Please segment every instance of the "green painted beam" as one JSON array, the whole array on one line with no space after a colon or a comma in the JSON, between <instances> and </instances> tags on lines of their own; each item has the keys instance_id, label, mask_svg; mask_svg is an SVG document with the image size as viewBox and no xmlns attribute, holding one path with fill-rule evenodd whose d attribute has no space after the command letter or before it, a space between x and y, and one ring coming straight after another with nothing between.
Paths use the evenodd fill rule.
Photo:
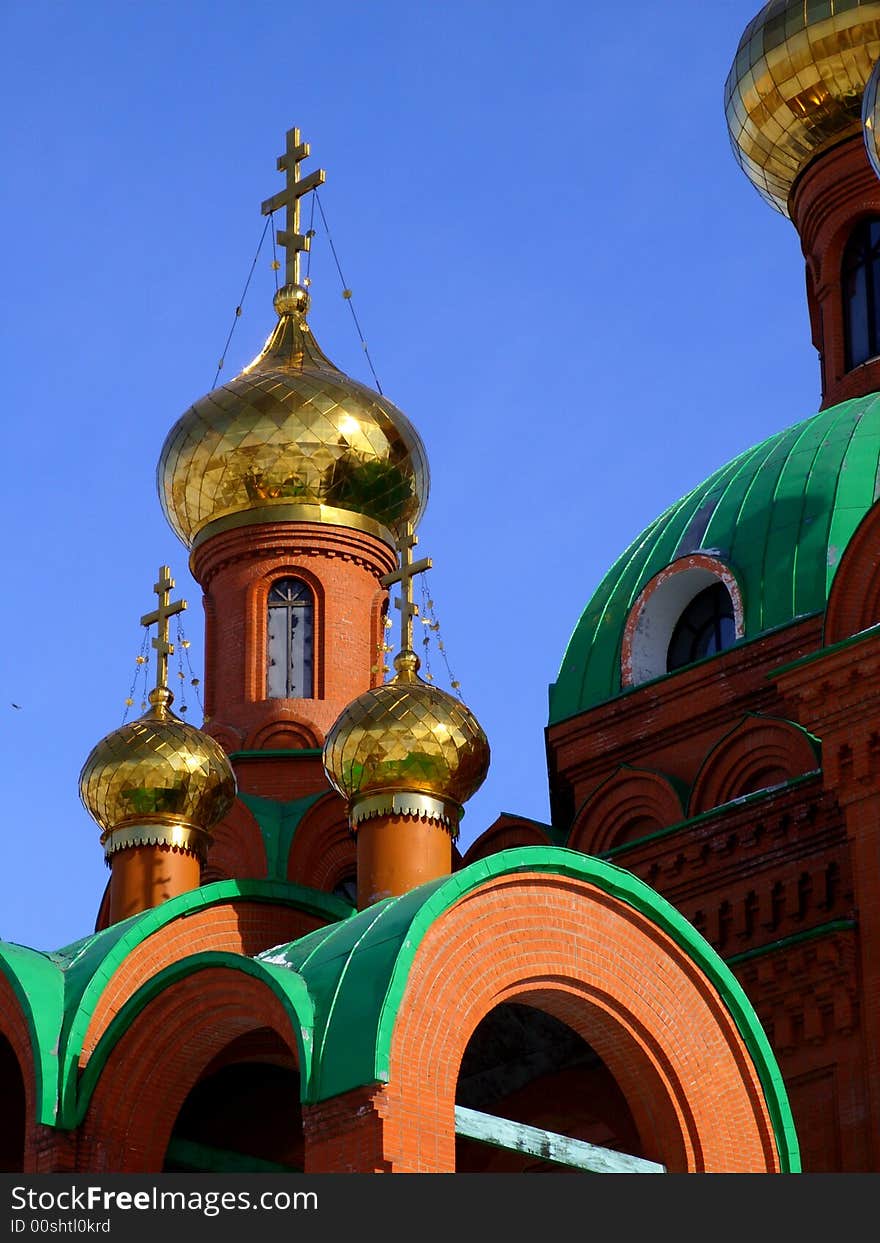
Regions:
<instances>
[{"instance_id":1,"label":"green painted beam","mask_svg":"<svg viewBox=\"0 0 880 1243\"><path fill-rule=\"evenodd\" d=\"M582 1141L457 1105L455 1109L455 1128L458 1135L498 1148L520 1152L557 1164L592 1173L666 1173L664 1165Z\"/></svg>"},{"instance_id":2,"label":"green painted beam","mask_svg":"<svg viewBox=\"0 0 880 1243\"><path fill-rule=\"evenodd\" d=\"M180 1138L171 1138L165 1159L194 1172L220 1173L302 1173L297 1168L256 1157Z\"/></svg>"}]
</instances>

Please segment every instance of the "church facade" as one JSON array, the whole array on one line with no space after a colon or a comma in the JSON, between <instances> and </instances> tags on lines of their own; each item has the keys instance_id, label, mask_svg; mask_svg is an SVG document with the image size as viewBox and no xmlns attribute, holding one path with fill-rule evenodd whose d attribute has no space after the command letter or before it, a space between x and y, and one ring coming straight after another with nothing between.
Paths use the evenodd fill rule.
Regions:
<instances>
[{"instance_id":1,"label":"church facade","mask_svg":"<svg viewBox=\"0 0 880 1243\"><path fill-rule=\"evenodd\" d=\"M414 584L429 566L415 534L428 494L428 458L413 424L384 397L340 372L313 339L302 272L301 201L324 181L323 170L302 175L309 147L293 129L278 163L285 187L261 205L284 214L285 279L274 297L277 322L262 352L241 374L198 400L168 433L158 464L159 499L204 593L206 719L199 730L175 715L167 677L174 584L163 566L144 623L152 636L156 675L146 712L98 742L82 767L81 795L99 830L111 877L92 934L53 953L0 942L0 1169L40 1172L781 1172L880 1169L880 592L880 159L874 145L880 3L770 1L744 32L724 93L734 152L754 185L800 232L824 394L820 412L742 454L659 517L612 567L580 618L551 691L547 744L551 824L503 815L461 855L456 844L462 808L487 774L490 741L461 697L422 673L414 639Z\"/></svg>"}]
</instances>

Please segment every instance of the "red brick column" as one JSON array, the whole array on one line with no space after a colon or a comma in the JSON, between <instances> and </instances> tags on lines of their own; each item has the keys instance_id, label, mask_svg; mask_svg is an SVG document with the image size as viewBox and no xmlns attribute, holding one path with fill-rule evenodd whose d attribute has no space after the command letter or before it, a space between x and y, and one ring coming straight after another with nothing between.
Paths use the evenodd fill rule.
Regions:
<instances>
[{"instance_id":1,"label":"red brick column","mask_svg":"<svg viewBox=\"0 0 880 1243\"><path fill-rule=\"evenodd\" d=\"M851 863L858 932L861 997L860 1025L863 1044L867 1115L865 1133L871 1170L880 1169L880 951L880 739L877 705L880 701L880 636L874 631L829 648L825 653L786 670L775 679L781 691L797 705L800 722L822 738L824 785L833 793L844 812Z\"/></svg>"}]
</instances>

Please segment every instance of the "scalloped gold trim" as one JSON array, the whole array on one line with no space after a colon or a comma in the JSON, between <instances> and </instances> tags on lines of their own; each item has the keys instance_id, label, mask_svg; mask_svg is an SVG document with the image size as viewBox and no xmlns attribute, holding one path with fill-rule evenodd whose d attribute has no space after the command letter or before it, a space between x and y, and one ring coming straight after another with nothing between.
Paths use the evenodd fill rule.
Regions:
<instances>
[{"instance_id":1,"label":"scalloped gold trim","mask_svg":"<svg viewBox=\"0 0 880 1243\"><path fill-rule=\"evenodd\" d=\"M418 792L396 792L389 791L352 797L349 813L352 829L363 821L382 815L411 816L420 819L442 823L451 830L453 837L457 836L459 822L464 811L460 804Z\"/></svg>"},{"instance_id":2,"label":"scalloped gold trim","mask_svg":"<svg viewBox=\"0 0 880 1243\"><path fill-rule=\"evenodd\" d=\"M165 846L188 852L204 861L212 839L210 834L197 826L187 823L151 822L146 821L137 823L126 823L101 835L101 842L104 847L106 859L120 850L137 846Z\"/></svg>"}]
</instances>

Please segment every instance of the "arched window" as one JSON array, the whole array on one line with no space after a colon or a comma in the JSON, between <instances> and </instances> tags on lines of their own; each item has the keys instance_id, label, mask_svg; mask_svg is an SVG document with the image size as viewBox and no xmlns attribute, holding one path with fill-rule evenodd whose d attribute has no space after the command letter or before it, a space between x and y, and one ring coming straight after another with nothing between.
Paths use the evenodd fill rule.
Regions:
<instances>
[{"instance_id":1,"label":"arched window","mask_svg":"<svg viewBox=\"0 0 880 1243\"><path fill-rule=\"evenodd\" d=\"M736 630L732 600L723 583L718 582L703 590L691 600L676 624L669 643L667 658L667 671L671 672L729 647L736 641Z\"/></svg>"},{"instance_id":2,"label":"arched window","mask_svg":"<svg viewBox=\"0 0 880 1243\"><path fill-rule=\"evenodd\" d=\"M311 590L305 582L295 578L285 578L275 582L270 590L268 600L267 693L270 698L312 698L314 691L314 603Z\"/></svg>"},{"instance_id":3,"label":"arched window","mask_svg":"<svg viewBox=\"0 0 880 1243\"><path fill-rule=\"evenodd\" d=\"M842 264L842 281L846 358L846 369L850 370L880 353L880 218L873 217L863 220L854 228L845 247Z\"/></svg>"}]
</instances>

